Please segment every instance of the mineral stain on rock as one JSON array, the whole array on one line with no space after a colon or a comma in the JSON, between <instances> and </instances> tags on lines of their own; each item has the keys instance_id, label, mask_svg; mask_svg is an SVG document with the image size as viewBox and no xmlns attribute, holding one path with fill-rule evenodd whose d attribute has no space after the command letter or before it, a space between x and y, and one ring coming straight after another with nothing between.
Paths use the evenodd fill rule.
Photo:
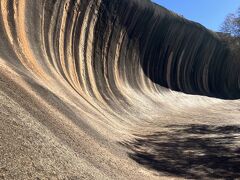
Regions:
<instances>
[{"instance_id":1,"label":"mineral stain on rock","mask_svg":"<svg viewBox=\"0 0 240 180\"><path fill-rule=\"evenodd\" d=\"M240 62L216 34L197 23L189 21L162 7L145 0L10 0L0 0L0 179L127 179L210 178L239 178L239 133L240 115L239 110L240 100Z\"/></svg>"}]
</instances>

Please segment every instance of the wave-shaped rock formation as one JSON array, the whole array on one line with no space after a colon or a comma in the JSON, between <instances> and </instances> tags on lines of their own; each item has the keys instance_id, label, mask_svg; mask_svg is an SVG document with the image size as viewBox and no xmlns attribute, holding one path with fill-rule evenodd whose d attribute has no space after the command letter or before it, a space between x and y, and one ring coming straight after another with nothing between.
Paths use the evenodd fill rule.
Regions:
<instances>
[{"instance_id":1,"label":"wave-shaped rock formation","mask_svg":"<svg viewBox=\"0 0 240 180\"><path fill-rule=\"evenodd\" d=\"M138 141L137 146L132 143L139 134L145 137L161 130L165 126L180 124L184 125L191 124L195 127L199 124L207 124L211 127L217 124L223 126L231 123L230 129L240 122L239 103L240 91L240 67L238 59L232 56L230 50L216 35L197 23L191 22L159 6L144 0L0 0L0 145L0 179L42 179L46 178L55 179L160 179L171 177L184 177L177 171L164 171L158 168L147 168L143 166L150 159L161 160L160 153L151 154L151 158L144 155L158 148L154 140L148 142L149 148L144 148L144 141ZM137 153L141 152L139 156L145 163L137 162L127 151ZM193 174L199 172L194 160L188 164L195 167ZM209 172L214 171L214 167L208 167ZM170 168L175 167L172 159ZM219 134L224 136L224 131ZM153 148L149 147L154 144Z\"/></svg>"}]
</instances>

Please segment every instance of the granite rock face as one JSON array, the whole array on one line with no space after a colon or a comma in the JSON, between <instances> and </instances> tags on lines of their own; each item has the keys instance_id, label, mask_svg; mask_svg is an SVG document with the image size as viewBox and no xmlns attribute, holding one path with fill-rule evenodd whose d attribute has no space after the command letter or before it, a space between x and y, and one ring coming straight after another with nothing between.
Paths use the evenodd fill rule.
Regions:
<instances>
[{"instance_id":1,"label":"granite rock face","mask_svg":"<svg viewBox=\"0 0 240 180\"><path fill-rule=\"evenodd\" d=\"M144 0L0 0L0 161L0 179L34 179L38 178L67 179L149 179L168 178L169 174L152 172L146 169L129 157L126 151L134 148L125 149L121 144L127 140L132 140L137 134L146 135L157 131L166 125L173 124L239 124L240 86L240 62L231 53L226 44L221 41L215 33L208 30L199 24L187 20L159 6ZM178 178L177 174L170 175Z\"/></svg>"},{"instance_id":2,"label":"granite rock face","mask_svg":"<svg viewBox=\"0 0 240 180\"><path fill-rule=\"evenodd\" d=\"M135 68L140 64L145 76L150 79L152 82L171 89L188 93L206 95L227 98L234 98L239 97L239 63L232 56L228 48L218 39L216 35L200 25L186 20L160 7L145 1L108 1L106 0L101 3L99 16L96 26L95 41L95 45L101 48L100 50L107 48L108 54L105 58L109 64L114 64L115 59L112 57L118 57L121 65L119 71L126 74L127 80L136 88L141 89L141 84L139 87L136 79L141 76L139 68ZM121 48L117 49L118 43Z\"/></svg>"}]
</instances>

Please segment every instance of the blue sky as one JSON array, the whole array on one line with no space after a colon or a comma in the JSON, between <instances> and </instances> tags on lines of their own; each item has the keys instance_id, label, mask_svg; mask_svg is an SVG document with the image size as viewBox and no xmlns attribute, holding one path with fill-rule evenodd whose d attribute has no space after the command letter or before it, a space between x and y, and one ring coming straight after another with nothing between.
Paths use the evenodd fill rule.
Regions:
<instances>
[{"instance_id":1,"label":"blue sky","mask_svg":"<svg viewBox=\"0 0 240 180\"><path fill-rule=\"evenodd\" d=\"M234 12L240 5L240 0L152 0L152 1L165 7L175 12L184 16L185 18L198 22L208 28L215 31L219 31L220 26L224 20L227 14Z\"/></svg>"}]
</instances>

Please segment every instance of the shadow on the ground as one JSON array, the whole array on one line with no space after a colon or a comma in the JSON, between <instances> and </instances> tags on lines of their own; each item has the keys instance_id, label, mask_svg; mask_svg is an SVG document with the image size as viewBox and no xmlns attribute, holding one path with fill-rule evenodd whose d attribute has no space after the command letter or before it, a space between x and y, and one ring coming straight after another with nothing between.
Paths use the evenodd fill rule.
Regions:
<instances>
[{"instance_id":1,"label":"shadow on the ground","mask_svg":"<svg viewBox=\"0 0 240 180\"><path fill-rule=\"evenodd\" d=\"M197 125L188 125L186 126L169 126L163 129L166 130L145 136L139 136L132 142L123 142L122 144L130 149L132 151L128 154L132 159L150 169L163 173L168 176L173 176L196 179L209 178L218 178L229 179L240 178L240 126L219 126Z\"/></svg>"}]
</instances>

